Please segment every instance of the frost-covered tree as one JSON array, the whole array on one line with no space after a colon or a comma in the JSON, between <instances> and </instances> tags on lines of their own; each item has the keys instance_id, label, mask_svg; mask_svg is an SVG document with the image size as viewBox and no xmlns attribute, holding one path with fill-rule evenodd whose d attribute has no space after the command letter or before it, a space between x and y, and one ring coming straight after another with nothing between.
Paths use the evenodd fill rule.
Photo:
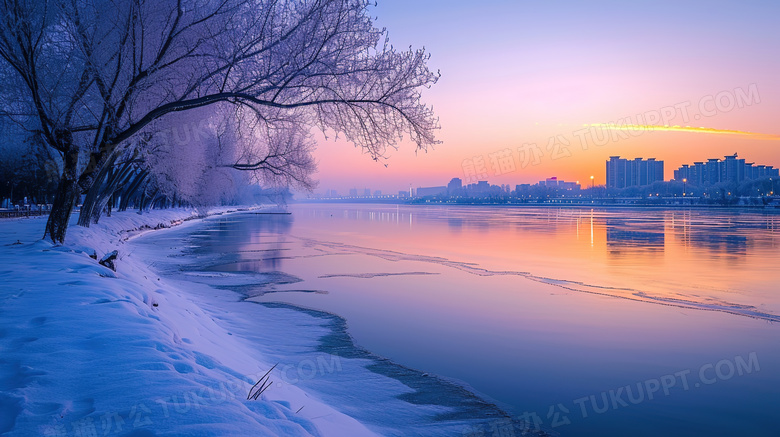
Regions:
<instances>
[{"instance_id":1,"label":"frost-covered tree","mask_svg":"<svg viewBox=\"0 0 780 437\"><path fill-rule=\"evenodd\" d=\"M139 141L133 141L133 145L139 152L142 160L141 167L147 171L152 186L163 196L171 198L176 197L190 201L197 195L199 181L208 163L208 139L216 134L206 114L201 110L195 109L192 114L184 113L171 114L149 126L153 129L136 136ZM193 115L204 115L197 118Z\"/></svg>"},{"instance_id":2,"label":"frost-covered tree","mask_svg":"<svg viewBox=\"0 0 780 437\"><path fill-rule=\"evenodd\" d=\"M260 168L282 172L279 178L303 179L300 173L283 173L302 156L288 154L285 160L277 161L276 152L287 153L284 145L307 140L310 126L339 134L377 158L406 135L422 149L434 143L437 123L431 108L420 102L420 90L436 82L438 75L427 68L428 55L422 50L396 51L387 41L385 31L373 27L368 0L0 0L0 71L9 72L1 90L3 111L43 138L46 145L61 154L64 168L46 232L54 242L63 241L71 211L80 194L88 192L104 169L136 135L166 115L225 102L244 109L259 125L267 124L268 146L235 162L233 168Z\"/></svg>"},{"instance_id":3,"label":"frost-covered tree","mask_svg":"<svg viewBox=\"0 0 780 437\"><path fill-rule=\"evenodd\" d=\"M313 189L316 183L311 179L315 166L312 154L314 144L310 134L294 115L288 114L274 120L267 113L265 118L259 119L254 112L244 107L223 104L168 115L152 124L141 134L135 136L132 148L139 152L140 167L146 170L157 193L170 199L175 198L194 205L212 204L232 197L240 184L256 183L267 188L293 187L303 189ZM97 218L97 210L92 214Z\"/></svg>"},{"instance_id":4,"label":"frost-covered tree","mask_svg":"<svg viewBox=\"0 0 780 437\"><path fill-rule=\"evenodd\" d=\"M154 134L137 136L145 139L138 142L136 146L142 157L141 167L148 173L151 185L156 190L158 195L171 199L175 198L197 206L214 204L231 197L242 178L223 163L233 163L238 155L239 142L222 138L223 125L228 121L218 117L221 111L207 111L208 107L170 115L152 124Z\"/></svg>"},{"instance_id":5,"label":"frost-covered tree","mask_svg":"<svg viewBox=\"0 0 780 437\"><path fill-rule=\"evenodd\" d=\"M218 148L227 148L232 152L228 155L223 153L222 163L230 168L250 173L253 180L263 186L276 188L291 187L310 190L317 185L310 177L317 168L312 155L315 145L305 122L305 112L284 110L269 111L261 119L249 108L240 107L230 116L226 117L218 129Z\"/></svg>"}]
</instances>

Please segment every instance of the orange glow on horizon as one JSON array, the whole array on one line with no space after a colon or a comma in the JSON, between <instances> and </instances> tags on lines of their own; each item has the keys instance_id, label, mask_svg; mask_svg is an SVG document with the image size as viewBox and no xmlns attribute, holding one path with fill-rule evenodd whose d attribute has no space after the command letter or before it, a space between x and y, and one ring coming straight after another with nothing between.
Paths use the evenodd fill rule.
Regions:
<instances>
[{"instance_id":1,"label":"orange glow on horizon","mask_svg":"<svg viewBox=\"0 0 780 437\"><path fill-rule=\"evenodd\" d=\"M676 125L672 126L648 125L625 124L603 123L586 125L594 127L600 127L612 130L637 131L639 132L646 131L661 131L684 132L689 132L709 134L740 135L762 140L780 140L780 135L760 133L736 130L731 130L702 127L680 126Z\"/></svg>"}]
</instances>

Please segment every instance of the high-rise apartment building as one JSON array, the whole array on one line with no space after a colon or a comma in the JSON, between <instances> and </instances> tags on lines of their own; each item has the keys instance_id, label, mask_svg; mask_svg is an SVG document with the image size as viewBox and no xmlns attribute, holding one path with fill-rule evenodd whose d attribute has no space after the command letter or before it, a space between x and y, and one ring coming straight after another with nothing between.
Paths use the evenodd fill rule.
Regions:
<instances>
[{"instance_id":1,"label":"high-rise apartment building","mask_svg":"<svg viewBox=\"0 0 780 437\"><path fill-rule=\"evenodd\" d=\"M645 186L657 181L663 181L664 167L663 161L652 158L645 159L637 158L630 160L622 158L619 156L611 156L606 163L606 179L608 188L624 188L632 186Z\"/></svg>"}]
</instances>

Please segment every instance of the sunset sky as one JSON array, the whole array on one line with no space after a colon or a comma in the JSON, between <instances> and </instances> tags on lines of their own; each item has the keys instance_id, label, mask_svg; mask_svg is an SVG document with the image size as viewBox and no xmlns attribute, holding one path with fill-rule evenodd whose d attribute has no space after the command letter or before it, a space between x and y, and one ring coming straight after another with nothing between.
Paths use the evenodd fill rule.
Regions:
<instances>
[{"instance_id":1,"label":"sunset sky","mask_svg":"<svg viewBox=\"0 0 780 437\"><path fill-rule=\"evenodd\" d=\"M437 136L444 142L432 150L416 152L413 144L406 143L388 153L389 159L378 164L346 142L321 141L317 152L319 192L334 188L344 195L349 188L369 188L390 193L411 187L444 185L453 177L463 178L483 160L488 180L494 184L533 183L548 177L586 183L593 174L596 184L604 184L604 162L610 155L664 159L666 180L679 165L737 152L749 162L780 166L780 27L780 2L665 1L645 2L596 2L381 0L373 11L379 27L388 27L391 42L397 47L425 47L432 56L428 65L443 74L438 84L424 94L425 101L434 106L442 126ZM503 152L503 167L494 168ZM641 129L645 124L668 128Z\"/></svg>"}]
</instances>

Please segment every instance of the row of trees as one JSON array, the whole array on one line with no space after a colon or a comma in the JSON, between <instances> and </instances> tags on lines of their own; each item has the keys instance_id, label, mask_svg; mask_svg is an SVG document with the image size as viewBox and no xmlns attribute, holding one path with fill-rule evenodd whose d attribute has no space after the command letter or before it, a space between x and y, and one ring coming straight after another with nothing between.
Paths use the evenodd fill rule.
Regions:
<instances>
[{"instance_id":1,"label":"row of trees","mask_svg":"<svg viewBox=\"0 0 780 437\"><path fill-rule=\"evenodd\" d=\"M519 187L519 190L507 191L495 185L481 191L463 190L454 193L416 198L412 203L424 203L432 201L449 201L464 203L513 203L531 201L535 202L553 199L583 200L588 202L595 198L601 201L614 201L618 199L630 199L638 203L660 203L679 202L675 199L689 198L691 203L734 205L738 204L761 205L771 202L771 197L779 194L774 190L780 187L780 182L767 178L738 182L723 182L713 185L699 186L679 181L658 181L648 185L622 188L607 188L603 186L588 187L584 189L571 190L540 184Z\"/></svg>"},{"instance_id":2,"label":"row of trees","mask_svg":"<svg viewBox=\"0 0 780 437\"><path fill-rule=\"evenodd\" d=\"M775 195L774 186L777 182L768 177L766 178L736 182L731 181L708 185L696 185L679 181L661 181L645 186L638 186L619 189L607 189L602 195L613 197L689 197L705 199L711 202L734 203L741 197L763 197Z\"/></svg>"},{"instance_id":3,"label":"row of trees","mask_svg":"<svg viewBox=\"0 0 780 437\"><path fill-rule=\"evenodd\" d=\"M385 30L375 28L365 0L0 0L0 116L34 139L35 144L54 153L60 169L55 199L45 232L54 242L63 242L74 203L85 194L78 224L90 225L119 197L126 199L142 188L153 199L184 199L192 203L214 202L238 183L253 181L269 185L287 184L305 188L313 186L312 126L330 135L341 135L377 159L407 135L420 149L436 143L434 132L439 126L431 108L421 102L420 90L435 83L439 76L427 68L428 55L422 50L398 51L389 44Z\"/></svg>"},{"instance_id":4,"label":"row of trees","mask_svg":"<svg viewBox=\"0 0 780 437\"><path fill-rule=\"evenodd\" d=\"M51 153L49 149L22 141L12 147L8 142L0 144L0 196L0 201L7 199L12 203L19 203L27 197L29 203L38 204L52 203L59 179L60 170L57 156ZM9 140L0 136L4 141Z\"/></svg>"}]
</instances>

